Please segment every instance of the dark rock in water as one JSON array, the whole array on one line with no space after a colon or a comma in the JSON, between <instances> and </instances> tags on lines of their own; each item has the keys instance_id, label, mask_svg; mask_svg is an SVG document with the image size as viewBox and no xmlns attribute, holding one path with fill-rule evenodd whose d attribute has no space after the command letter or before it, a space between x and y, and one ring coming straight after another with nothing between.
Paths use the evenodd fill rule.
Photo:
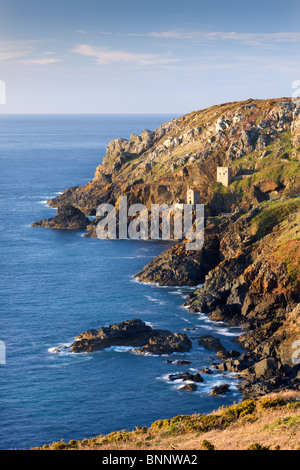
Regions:
<instances>
[{"instance_id":1,"label":"dark rock in water","mask_svg":"<svg viewBox=\"0 0 300 470\"><path fill-rule=\"evenodd\" d=\"M186 352L190 349L192 344L189 338L183 333L171 333L166 330L157 330L157 333L151 336L147 344L140 348L135 350L138 353L142 353L159 355L164 354L171 354L174 352Z\"/></svg>"},{"instance_id":2,"label":"dark rock in water","mask_svg":"<svg viewBox=\"0 0 300 470\"><path fill-rule=\"evenodd\" d=\"M223 351L225 351L225 349L221 342L219 338L216 338L211 335L202 335L198 340L198 344L205 347L210 350Z\"/></svg>"},{"instance_id":3,"label":"dark rock in water","mask_svg":"<svg viewBox=\"0 0 300 470\"><path fill-rule=\"evenodd\" d=\"M185 360L173 360L175 361L170 360L166 360L163 362L176 365L190 365L191 363L191 361Z\"/></svg>"},{"instance_id":4,"label":"dark rock in water","mask_svg":"<svg viewBox=\"0 0 300 470\"><path fill-rule=\"evenodd\" d=\"M71 230L86 229L89 224L90 224L90 220L77 208L69 204L65 204L58 207L56 216L48 219L43 219L37 222L32 223L32 227L42 227L58 229L67 229Z\"/></svg>"},{"instance_id":5,"label":"dark rock in water","mask_svg":"<svg viewBox=\"0 0 300 470\"><path fill-rule=\"evenodd\" d=\"M189 350L191 343L185 334L181 333L172 333L167 330L154 329L138 319L126 321L103 328L89 330L76 337L70 348L71 352L91 352L104 349L113 346L131 346L136 349L135 351L139 353L168 354L174 352L184 352Z\"/></svg>"},{"instance_id":6,"label":"dark rock in water","mask_svg":"<svg viewBox=\"0 0 300 470\"><path fill-rule=\"evenodd\" d=\"M215 396L222 395L229 392L229 388L230 388L228 384L222 384L222 385L214 387L211 393L211 395Z\"/></svg>"},{"instance_id":7,"label":"dark rock in water","mask_svg":"<svg viewBox=\"0 0 300 470\"><path fill-rule=\"evenodd\" d=\"M236 358L240 356L242 354L238 351L234 350L224 350L226 351L221 350L217 352L217 357L219 357L223 359Z\"/></svg>"},{"instance_id":8,"label":"dark rock in water","mask_svg":"<svg viewBox=\"0 0 300 470\"><path fill-rule=\"evenodd\" d=\"M190 361L186 360L175 360L177 361L173 361L172 363L178 365L190 365L191 363Z\"/></svg>"},{"instance_id":9,"label":"dark rock in water","mask_svg":"<svg viewBox=\"0 0 300 470\"><path fill-rule=\"evenodd\" d=\"M143 345L148 342L150 337L152 334L152 328L140 320L136 319L123 322L118 324L114 324L110 326L97 329L91 329L77 336L74 342L71 346L71 352L90 352L107 348L114 346L130 346L137 347Z\"/></svg>"},{"instance_id":10,"label":"dark rock in water","mask_svg":"<svg viewBox=\"0 0 300 470\"><path fill-rule=\"evenodd\" d=\"M199 373L190 374L189 372L185 372L183 373L171 374L168 376L168 380L173 381L178 380L189 381L198 382L198 383L205 382Z\"/></svg>"},{"instance_id":11,"label":"dark rock in water","mask_svg":"<svg viewBox=\"0 0 300 470\"><path fill-rule=\"evenodd\" d=\"M196 391L197 389L197 385L194 383L191 383L184 385L178 388L180 389L177 390L184 391Z\"/></svg>"},{"instance_id":12,"label":"dark rock in water","mask_svg":"<svg viewBox=\"0 0 300 470\"><path fill-rule=\"evenodd\" d=\"M209 375L209 374L213 374L213 371L210 369L206 367L207 368L203 368L199 369L199 373L200 371L201 373Z\"/></svg>"}]
</instances>

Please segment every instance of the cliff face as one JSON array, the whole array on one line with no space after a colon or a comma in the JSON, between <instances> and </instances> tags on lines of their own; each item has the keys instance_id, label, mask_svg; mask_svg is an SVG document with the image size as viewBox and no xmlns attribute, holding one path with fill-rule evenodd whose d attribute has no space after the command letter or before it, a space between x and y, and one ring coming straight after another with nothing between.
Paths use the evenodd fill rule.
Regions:
<instances>
[{"instance_id":1,"label":"cliff face","mask_svg":"<svg viewBox=\"0 0 300 470\"><path fill-rule=\"evenodd\" d=\"M119 138L110 142L107 147L103 162L96 170L93 180L85 186L72 188L48 202L55 207L65 202L77 207L87 215L94 215L98 205L103 202L116 203L120 195L127 195L129 204L141 202L149 207L151 203L162 203L185 202L187 185L190 184L200 190L202 202L208 204L212 215L217 215L222 212L230 212L240 205L247 210L259 202L276 197L299 193L300 182L299 172L300 146L300 107L287 98L268 100L251 100L220 105L188 114L164 124L154 131L144 130L140 136L132 134L129 140ZM216 182L216 171L218 166L232 166L234 180L227 188Z\"/></svg>"},{"instance_id":2,"label":"cliff face","mask_svg":"<svg viewBox=\"0 0 300 470\"><path fill-rule=\"evenodd\" d=\"M137 274L134 276L140 281L145 282L156 283L160 285L166 285L175 286L182 285L195 286L204 282L205 277L211 269L212 269L220 262L219 241L218 227L215 224L207 222L204 237L204 247L200 250L186 250L186 242L178 243L156 257Z\"/></svg>"},{"instance_id":3,"label":"cliff face","mask_svg":"<svg viewBox=\"0 0 300 470\"><path fill-rule=\"evenodd\" d=\"M207 313L212 320L245 325L249 331L239 337L238 342L252 353L246 361L228 360L223 364L215 366L221 370L230 370L242 373L245 379L241 387L245 395L258 395L286 387L299 389L299 361L294 359L296 352L294 348L298 343L300 336L299 308L300 296L300 197L263 203L220 231L220 257L224 259L206 275L203 285L198 288L190 298L187 305L191 311Z\"/></svg>"}]
</instances>

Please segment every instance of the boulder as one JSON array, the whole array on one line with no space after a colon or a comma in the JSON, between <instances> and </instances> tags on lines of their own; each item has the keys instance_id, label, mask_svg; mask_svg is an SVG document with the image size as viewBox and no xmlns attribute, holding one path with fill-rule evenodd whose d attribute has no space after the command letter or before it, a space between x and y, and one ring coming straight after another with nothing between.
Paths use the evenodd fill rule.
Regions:
<instances>
[{"instance_id":1,"label":"boulder","mask_svg":"<svg viewBox=\"0 0 300 470\"><path fill-rule=\"evenodd\" d=\"M223 385L213 387L213 389L211 393L211 395L215 396L222 395L229 392L229 388L230 388L228 384L221 384Z\"/></svg>"},{"instance_id":2,"label":"boulder","mask_svg":"<svg viewBox=\"0 0 300 470\"><path fill-rule=\"evenodd\" d=\"M200 346L204 346L206 348L210 350L221 351L225 352L225 349L221 342L219 338L214 337L211 335L203 335L198 339L198 343Z\"/></svg>"},{"instance_id":3,"label":"boulder","mask_svg":"<svg viewBox=\"0 0 300 470\"><path fill-rule=\"evenodd\" d=\"M240 356L242 354L238 351L234 350L219 350L217 353L217 357L219 357L223 359L236 358Z\"/></svg>"},{"instance_id":4,"label":"boulder","mask_svg":"<svg viewBox=\"0 0 300 470\"><path fill-rule=\"evenodd\" d=\"M194 383L188 383L190 384L186 384L178 388L180 389L177 390L184 391L196 391L197 389L197 385Z\"/></svg>"},{"instance_id":5,"label":"boulder","mask_svg":"<svg viewBox=\"0 0 300 470\"><path fill-rule=\"evenodd\" d=\"M268 379L278 374L280 368L280 364L276 359L272 357L268 357L256 363L255 363L253 367L256 378L263 378Z\"/></svg>"},{"instance_id":6,"label":"boulder","mask_svg":"<svg viewBox=\"0 0 300 470\"><path fill-rule=\"evenodd\" d=\"M140 348L135 350L137 353L152 354L158 355L167 354L171 354L175 352L187 352L191 347L191 340L183 333L175 333L173 334L168 331L158 330L158 334L151 335L147 344Z\"/></svg>"},{"instance_id":7,"label":"boulder","mask_svg":"<svg viewBox=\"0 0 300 470\"><path fill-rule=\"evenodd\" d=\"M199 371L200 372L203 374L207 374L208 375L213 374L213 371L207 367L203 368L200 368Z\"/></svg>"}]
</instances>

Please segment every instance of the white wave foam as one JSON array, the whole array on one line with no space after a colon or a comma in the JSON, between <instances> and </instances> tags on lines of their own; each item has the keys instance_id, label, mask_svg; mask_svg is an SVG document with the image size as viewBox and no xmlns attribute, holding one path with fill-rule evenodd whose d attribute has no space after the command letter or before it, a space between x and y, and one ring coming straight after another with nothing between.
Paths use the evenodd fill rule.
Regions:
<instances>
[{"instance_id":1,"label":"white wave foam","mask_svg":"<svg viewBox=\"0 0 300 470\"><path fill-rule=\"evenodd\" d=\"M104 351L122 352L134 351L132 350L136 349L132 346L112 346L108 348L105 348Z\"/></svg>"},{"instance_id":2,"label":"white wave foam","mask_svg":"<svg viewBox=\"0 0 300 470\"><path fill-rule=\"evenodd\" d=\"M181 317L179 318L187 323L191 324L192 322L189 320L183 317Z\"/></svg>"},{"instance_id":3,"label":"white wave foam","mask_svg":"<svg viewBox=\"0 0 300 470\"><path fill-rule=\"evenodd\" d=\"M72 342L66 343L62 343L55 347L52 347L48 348L49 353L50 352L55 352L53 351L58 350L60 353L60 350L62 350L70 348L73 343L73 340Z\"/></svg>"},{"instance_id":4,"label":"white wave foam","mask_svg":"<svg viewBox=\"0 0 300 470\"><path fill-rule=\"evenodd\" d=\"M152 297L148 295L144 296L150 301L156 303L160 305L164 305L167 303L164 301L162 301L156 298Z\"/></svg>"},{"instance_id":5,"label":"white wave foam","mask_svg":"<svg viewBox=\"0 0 300 470\"><path fill-rule=\"evenodd\" d=\"M55 210L58 208L53 207L48 204L47 200L40 200L42 201L37 201L38 204L41 204L47 207L48 208L53 209L51 210Z\"/></svg>"}]
</instances>

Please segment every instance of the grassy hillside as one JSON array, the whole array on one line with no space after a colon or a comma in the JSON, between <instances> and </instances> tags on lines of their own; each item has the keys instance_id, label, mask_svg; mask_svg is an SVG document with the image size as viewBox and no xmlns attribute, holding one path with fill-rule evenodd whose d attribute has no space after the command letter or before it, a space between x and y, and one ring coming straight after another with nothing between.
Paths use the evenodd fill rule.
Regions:
<instances>
[{"instance_id":1,"label":"grassy hillside","mask_svg":"<svg viewBox=\"0 0 300 470\"><path fill-rule=\"evenodd\" d=\"M247 400L229 407L223 407L208 415L181 415L173 418L156 421L149 427L140 427L131 432L123 430L114 432L105 436L99 436L79 441L73 440L67 443L63 441L43 446L42 450L168 450L250 450L300 450L300 395L289 392L278 395L270 395L258 400Z\"/></svg>"}]
</instances>

